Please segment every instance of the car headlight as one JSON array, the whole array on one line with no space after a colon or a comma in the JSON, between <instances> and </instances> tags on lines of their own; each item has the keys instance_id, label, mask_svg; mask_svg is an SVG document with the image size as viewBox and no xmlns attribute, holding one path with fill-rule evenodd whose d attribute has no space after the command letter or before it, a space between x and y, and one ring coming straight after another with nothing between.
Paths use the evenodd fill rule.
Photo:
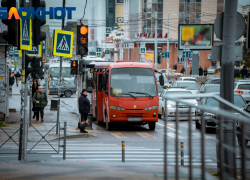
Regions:
<instances>
[{"instance_id":1,"label":"car headlight","mask_svg":"<svg viewBox=\"0 0 250 180\"><path fill-rule=\"evenodd\" d=\"M110 109L115 110L121 111L126 110L124 108L115 106L110 106Z\"/></svg>"},{"instance_id":2,"label":"car headlight","mask_svg":"<svg viewBox=\"0 0 250 180\"><path fill-rule=\"evenodd\" d=\"M158 109L158 106L153 106L145 108L146 111L150 111L153 110Z\"/></svg>"},{"instance_id":3,"label":"car headlight","mask_svg":"<svg viewBox=\"0 0 250 180\"><path fill-rule=\"evenodd\" d=\"M167 108L174 108L176 106L172 104L167 104Z\"/></svg>"},{"instance_id":4,"label":"car headlight","mask_svg":"<svg viewBox=\"0 0 250 180\"><path fill-rule=\"evenodd\" d=\"M198 106L198 103L196 103L195 106Z\"/></svg>"},{"instance_id":5,"label":"car headlight","mask_svg":"<svg viewBox=\"0 0 250 180\"><path fill-rule=\"evenodd\" d=\"M205 112L204 114L205 116L209 116L216 117L216 115L212 113L209 113Z\"/></svg>"}]
</instances>

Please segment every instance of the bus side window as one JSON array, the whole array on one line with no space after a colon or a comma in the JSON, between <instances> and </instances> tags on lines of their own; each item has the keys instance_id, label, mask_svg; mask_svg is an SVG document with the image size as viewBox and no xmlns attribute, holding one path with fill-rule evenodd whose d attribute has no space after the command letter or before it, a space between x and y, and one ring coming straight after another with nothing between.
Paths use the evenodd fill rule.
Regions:
<instances>
[{"instance_id":1,"label":"bus side window","mask_svg":"<svg viewBox=\"0 0 250 180\"><path fill-rule=\"evenodd\" d=\"M103 74L99 74L98 81L98 91L102 91L102 78Z\"/></svg>"}]
</instances>

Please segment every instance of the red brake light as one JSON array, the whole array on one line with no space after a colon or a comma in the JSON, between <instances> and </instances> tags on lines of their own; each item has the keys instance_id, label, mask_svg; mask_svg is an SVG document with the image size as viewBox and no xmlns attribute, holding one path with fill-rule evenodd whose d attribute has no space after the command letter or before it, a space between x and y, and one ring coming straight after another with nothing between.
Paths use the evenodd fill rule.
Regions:
<instances>
[{"instance_id":1,"label":"red brake light","mask_svg":"<svg viewBox=\"0 0 250 180\"><path fill-rule=\"evenodd\" d=\"M244 91L237 90L234 92L242 94L243 92Z\"/></svg>"}]
</instances>

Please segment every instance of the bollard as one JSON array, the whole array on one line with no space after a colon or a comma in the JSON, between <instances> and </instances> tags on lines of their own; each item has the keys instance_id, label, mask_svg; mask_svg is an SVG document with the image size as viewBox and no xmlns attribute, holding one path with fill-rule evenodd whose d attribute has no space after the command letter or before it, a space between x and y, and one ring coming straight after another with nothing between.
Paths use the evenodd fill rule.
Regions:
<instances>
[{"instance_id":1,"label":"bollard","mask_svg":"<svg viewBox=\"0 0 250 180\"><path fill-rule=\"evenodd\" d=\"M67 122L64 122L64 139L63 152L63 160L67 159L66 158L66 136L67 126Z\"/></svg>"},{"instance_id":2,"label":"bollard","mask_svg":"<svg viewBox=\"0 0 250 180\"><path fill-rule=\"evenodd\" d=\"M184 143L182 142L180 143L181 147L181 164L183 167L184 163Z\"/></svg>"},{"instance_id":3,"label":"bollard","mask_svg":"<svg viewBox=\"0 0 250 180\"><path fill-rule=\"evenodd\" d=\"M125 141L122 141L122 162L125 162Z\"/></svg>"}]
</instances>

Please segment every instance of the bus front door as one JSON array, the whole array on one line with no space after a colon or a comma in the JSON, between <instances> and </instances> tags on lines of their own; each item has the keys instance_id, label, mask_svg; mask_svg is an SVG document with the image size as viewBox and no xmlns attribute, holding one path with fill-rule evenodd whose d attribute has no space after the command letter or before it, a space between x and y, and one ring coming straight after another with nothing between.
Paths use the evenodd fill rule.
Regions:
<instances>
[{"instance_id":1,"label":"bus front door","mask_svg":"<svg viewBox=\"0 0 250 180\"><path fill-rule=\"evenodd\" d=\"M97 107L96 111L97 117L96 116L97 121L103 121L103 99L102 84L102 80L103 72L97 72L97 88L96 93L97 91L96 99L96 103Z\"/></svg>"}]
</instances>

